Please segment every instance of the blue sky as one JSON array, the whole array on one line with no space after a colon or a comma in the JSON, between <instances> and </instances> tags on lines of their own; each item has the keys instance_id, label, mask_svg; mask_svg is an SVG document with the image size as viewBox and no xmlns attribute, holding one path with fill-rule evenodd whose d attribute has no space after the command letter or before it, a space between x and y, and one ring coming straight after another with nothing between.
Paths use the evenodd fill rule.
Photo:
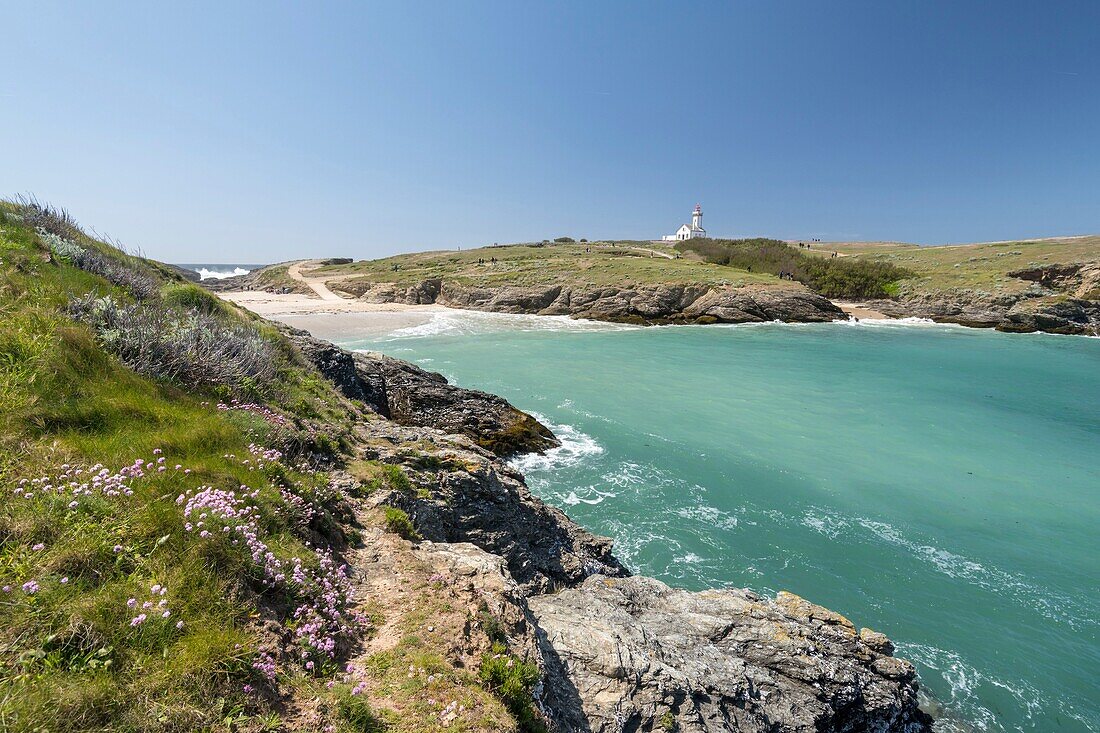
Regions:
<instances>
[{"instance_id":1,"label":"blue sky","mask_svg":"<svg viewBox=\"0 0 1100 733\"><path fill-rule=\"evenodd\" d=\"M1100 2L812 2L696 3L559 2L549 3L411 3L11 4L5 9L0 88L0 195L29 192L67 207L84 223L160 259L183 262L265 262L311 255L370 257L396 252L554 237L654 238L674 230L700 201L712 235L839 239L886 239L938 243L1100 232Z\"/></svg>"}]
</instances>

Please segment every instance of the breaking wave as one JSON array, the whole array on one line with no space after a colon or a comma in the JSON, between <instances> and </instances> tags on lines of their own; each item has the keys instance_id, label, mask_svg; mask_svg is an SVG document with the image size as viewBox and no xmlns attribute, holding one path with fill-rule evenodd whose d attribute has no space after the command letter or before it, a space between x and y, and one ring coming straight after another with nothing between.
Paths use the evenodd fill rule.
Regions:
<instances>
[{"instance_id":1,"label":"breaking wave","mask_svg":"<svg viewBox=\"0 0 1100 733\"><path fill-rule=\"evenodd\" d=\"M200 280L217 279L223 279L247 274L250 270L240 267L235 267L231 270L214 270L203 267L196 270L200 276Z\"/></svg>"},{"instance_id":2,"label":"breaking wave","mask_svg":"<svg viewBox=\"0 0 1100 733\"><path fill-rule=\"evenodd\" d=\"M604 448L598 444L594 438L567 424L554 424L542 415L532 412L532 416L551 430L562 444L541 454L528 454L517 456L510 461L510 465L523 473L554 470L573 466L587 458L604 453Z\"/></svg>"},{"instance_id":3,"label":"breaking wave","mask_svg":"<svg viewBox=\"0 0 1100 733\"><path fill-rule=\"evenodd\" d=\"M393 331L385 340L393 340L439 336L467 336L499 332L597 332L635 330L642 327L630 325L618 324L559 316L501 313L470 310L447 309L433 312L431 320L426 323Z\"/></svg>"}]
</instances>

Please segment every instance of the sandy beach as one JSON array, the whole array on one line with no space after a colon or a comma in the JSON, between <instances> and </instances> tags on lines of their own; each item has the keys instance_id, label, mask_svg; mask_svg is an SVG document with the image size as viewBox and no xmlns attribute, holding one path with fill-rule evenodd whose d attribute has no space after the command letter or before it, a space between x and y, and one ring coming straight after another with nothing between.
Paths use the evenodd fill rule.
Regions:
<instances>
[{"instance_id":1,"label":"sandy beach","mask_svg":"<svg viewBox=\"0 0 1100 733\"><path fill-rule=\"evenodd\" d=\"M259 291L233 291L218 294L223 298L239 305L257 314L308 331L319 338L330 340L341 340L365 338L382 335L399 329L418 326L429 322L435 313L452 310L440 305L410 305L395 303L370 303L358 300L341 299L337 300L324 299L298 294L276 294Z\"/></svg>"},{"instance_id":2,"label":"sandy beach","mask_svg":"<svg viewBox=\"0 0 1100 733\"><path fill-rule=\"evenodd\" d=\"M860 320L882 320L890 317L880 312L867 307L863 304L853 302L833 301L836 306L840 307L843 311L851 316Z\"/></svg>"}]
</instances>

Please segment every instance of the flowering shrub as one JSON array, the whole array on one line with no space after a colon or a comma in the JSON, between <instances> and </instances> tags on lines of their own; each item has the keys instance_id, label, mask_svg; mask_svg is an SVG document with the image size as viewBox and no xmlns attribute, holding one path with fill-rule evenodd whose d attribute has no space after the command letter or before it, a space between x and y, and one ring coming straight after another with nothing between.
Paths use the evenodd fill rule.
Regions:
<instances>
[{"instance_id":1,"label":"flowering shrub","mask_svg":"<svg viewBox=\"0 0 1100 733\"><path fill-rule=\"evenodd\" d=\"M218 402L216 408L220 411L225 411L236 410L251 413L261 417L271 424L276 426L285 427L291 424L287 418L265 406L254 403L242 403L237 400L232 400L230 403Z\"/></svg>"},{"instance_id":2,"label":"flowering shrub","mask_svg":"<svg viewBox=\"0 0 1100 733\"><path fill-rule=\"evenodd\" d=\"M363 618L354 608L354 593L346 565L338 563L328 550L315 549L312 568L302 558L280 559L260 536L257 508L246 501L256 499L258 492L242 485L238 491L204 486L179 494L175 503L184 507L185 530L197 534L202 539L227 538L232 546L242 545L247 551L266 588L282 587L301 601L292 614L294 638L302 665L309 671L319 672L335 659L342 646L362 624ZM257 449L257 453L271 457L276 453ZM295 496L299 503L305 501Z\"/></svg>"},{"instance_id":3,"label":"flowering shrub","mask_svg":"<svg viewBox=\"0 0 1100 733\"><path fill-rule=\"evenodd\" d=\"M201 542L225 542L231 547L240 547L246 554L265 590L285 592L295 603L288 623L299 663L314 674L328 671L365 619L355 609L354 591L347 566L337 561L329 550L316 548L306 557L279 557L265 541L259 504L260 490L243 485L234 490L202 485L179 492L174 504L181 507L184 530ZM132 463L113 471L99 464L87 469L64 464L57 475L20 480L11 492L16 499L29 500L44 497L64 502L65 511L78 512L89 497L123 501L134 495L133 482L171 471L184 481L192 472L177 463L171 467L159 448L152 459L135 458ZM129 626L136 629L155 623L182 629L184 622L175 618L163 583L153 583L147 593L128 598ZM255 470L279 463L282 453L253 443L248 448L250 457L239 462ZM277 487L294 514L309 521L318 510L312 503L283 487ZM274 681L276 661L270 654L258 656L253 666L267 681ZM26 598L41 591L40 579L24 579L18 587ZM31 554L45 550L44 542L32 545ZM113 554L126 552L122 545L114 545ZM4 594L15 593L11 585L3 587ZM67 576L59 584L68 584Z\"/></svg>"},{"instance_id":4,"label":"flowering shrub","mask_svg":"<svg viewBox=\"0 0 1100 733\"><path fill-rule=\"evenodd\" d=\"M96 332L98 342L138 373L191 386L224 387L239 391L255 390L270 384L276 375L275 357L268 342L254 330L243 325L226 325L220 318L196 312L180 314L158 305L123 305L108 297L96 298L90 294L70 301L69 312L72 317L91 326Z\"/></svg>"}]
</instances>

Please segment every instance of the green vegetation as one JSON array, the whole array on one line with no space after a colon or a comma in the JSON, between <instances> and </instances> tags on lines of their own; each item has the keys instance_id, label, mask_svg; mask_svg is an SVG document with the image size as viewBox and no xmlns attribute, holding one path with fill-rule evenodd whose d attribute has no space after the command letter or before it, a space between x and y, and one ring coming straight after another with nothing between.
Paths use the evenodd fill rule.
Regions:
<instances>
[{"instance_id":1,"label":"green vegetation","mask_svg":"<svg viewBox=\"0 0 1100 733\"><path fill-rule=\"evenodd\" d=\"M388 530L406 539L414 541L420 540L421 538L408 514L403 510L399 508L390 506L385 506L384 511L385 525Z\"/></svg>"},{"instance_id":2,"label":"green vegetation","mask_svg":"<svg viewBox=\"0 0 1100 733\"><path fill-rule=\"evenodd\" d=\"M324 267L310 273L324 278L331 288L357 296L374 286L388 283L403 288L441 279L452 285L492 287L513 286L648 286L664 284L719 286L765 285L783 288L779 273L790 273L793 279L830 298L894 298L911 293L961 288L995 292L1013 292L1027 289L1030 284L1007 273L1026 268L1056 263L1100 261L1100 236L1031 241L932 247L892 243L812 243L803 248L773 239L725 240L697 239L671 245L646 241L580 243L560 242L493 246L470 250L426 252Z\"/></svg>"},{"instance_id":3,"label":"green vegetation","mask_svg":"<svg viewBox=\"0 0 1100 733\"><path fill-rule=\"evenodd\" d=\"M887 262L813 256L779 240L757 238L738 240L694 239L678 243L676 247L679 251L696 253L708 262L754 272L766 272L777 276L786 275L806 285L816 292L831 298L854 298L859 299L892 297L898 293L898 281L911 276L912 272Z\"/></svg>"},{"instance_id":4,"label":"green vegetation","mask_svg":"<svg viewBox=\"0 0 1100 733\"><path fill-rule=\"evenodd\" d=\"M446 278L448 283L469 286L539 286L570 285L574 286L686 284L737 285L759 283L780 284L776 277L767 273L750 273L682 257L676 260L677 252L667 245L642 241L638 242L618 242L504 245L468 250L417 253L319 268L310 272L311 276L324 277L331 288L357 295L365 291L371 284L390 283L407 288L429 280Z\"/></svg>"},{"instance_id":5,"label":"green vegetation","mask_svg":"<svg viewBox=\"0 0 1100 733\"><path fill-rule=\"evenodd\" d=\"M942 246L923 246L893 243L829 243L813 246L841 253L839 259L881 263L902 267L914 274L901 284L903 292L923 292L964 289L995 293L1011 293L1026 290L1032 284L1009 274L1020 270L1062 263L1100 262L1100 235L1040 240Z\"/></svg>"},{"instance_id":6,"label":"green vegetation","mask_svg":"<svg viewBox=\"0 0 1100 733\"><path fill-rule=\"evenodd\" d=\"M547 729L534 704L532 690L541 677L538 667L507 653L503 644L494 643L490 652L483 656L479 672L479 678L488 689L498 696L520 724L520 730L526 733L544 733Z\"/></svg>"},{"instance_id":7,"label":"green vegetation","mask_svg":"<svg viewBox=\"0 0 1100 733\"><path fill-rule=\"evenodd\" d=\"M13 731L146 731L272 729L279 724L279 700L304 688L322 699L336 692L313 692L313 680L334 675L360 624L337 554L348 543L343 496L308 466L317 449L336 450L349 429L349 407L311 371L299 363L274 332L212 300L168 271L86 236L64 212L30 202L0 203L0 573L0 727ZM269 358L270 377L248 384L208 372L164 370L155 358L135 358L133 325L116 319L121 312L181 329L245 338ZM208 354L164 341L160 347L202 361ZM238 392L257 401L218 403L219 399ZM358 730L358 715L348 714L345 730ZM93 318L81 303L103 309Z\"/></svg>"}]
</instances>

